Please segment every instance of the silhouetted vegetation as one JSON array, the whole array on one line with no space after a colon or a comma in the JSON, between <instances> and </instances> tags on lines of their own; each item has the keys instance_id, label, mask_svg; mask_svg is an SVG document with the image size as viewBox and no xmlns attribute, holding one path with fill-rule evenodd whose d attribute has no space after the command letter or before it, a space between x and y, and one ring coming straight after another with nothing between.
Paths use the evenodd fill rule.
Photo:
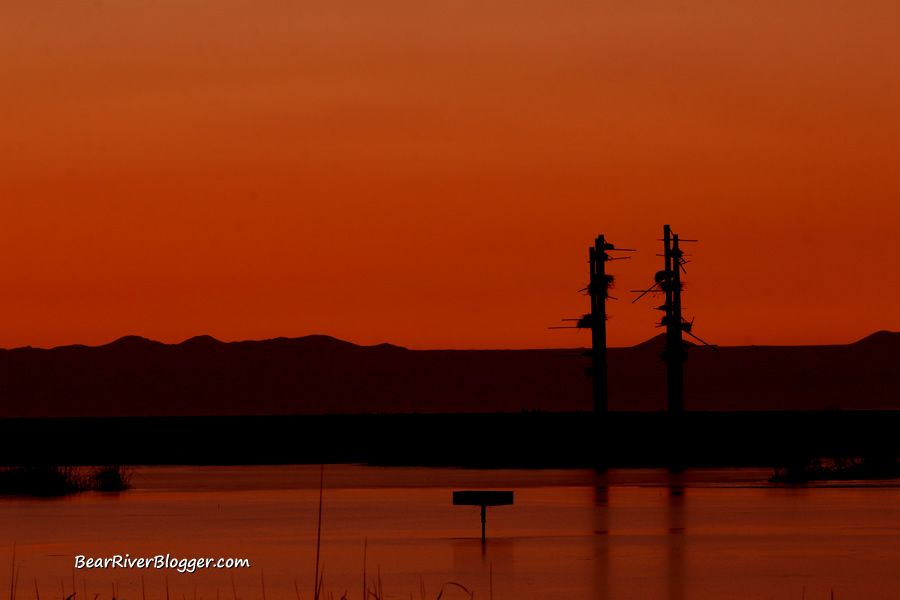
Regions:
<instances>
[{"instance_id":1,"label":"silhouetted vegetation","mask_svg":"<svg viewBox=\"0 0 900 600\"><path fill-rule=\"evenodd\" d=\"M87 479L88 485L87 489L102 491L121 491L131 488L130 481L134 471L132 467L112 466L107 466L94 469L89 475Z\"/></svg>"},{"instance_id":2,"label":"silhouetted vegetation","mask_svg":"<svg viewBox=\"0 0 900 600\"><path fill-rule=\"evenodd\" d=\"M88 470L70 466L25 466L23 467L0 467L0 494L44 496L58 496L90 490L107 491L118 491L129 489L132 469L119 466L109 466L99 467Z\"/></svg>"},{"instance_id":3,"label":"silhouetted vegetation","mask_svg":"<svg viewBox=\"0 0 900 600\"><path fill-rule=\"evenodd\" d=\"M813 481L844 480L863 480L900 478L900 461L895 458L816 458L796 461L775 467L775 475L768 481L776 483L803 483Z\"/></svg>"}]
</instances>

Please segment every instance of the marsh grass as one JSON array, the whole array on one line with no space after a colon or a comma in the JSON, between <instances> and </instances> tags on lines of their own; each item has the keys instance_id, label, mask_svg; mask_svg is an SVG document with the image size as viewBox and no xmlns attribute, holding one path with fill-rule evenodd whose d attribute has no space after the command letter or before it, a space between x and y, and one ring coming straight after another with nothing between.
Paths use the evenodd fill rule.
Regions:
<instances>
[{"instance_id":1,"label":"marsh grass","mask_svg":"<svg viewBox=\"0 0 900 600\"><path fill-rule=\"evenodd\" d=\"M89 490L116 491L131 488L130 480L134 470L128 467L112 466L83 469L58 467L0 467L0 494L13 494L55 496ZM335 600L335 593L325 590L324 583L325 568L321 560L322 530L322 512L324 501L324 464L320 473L319 505L317 529L314 600ZM369 586L366 580L367 568L368 541L367 536L364 540L362 572L363 576L362 600L385 600L394 595L386 595L379 567ZM451 581L442 583L435 600L442 600L447 589L458 589L472 600L475 594L461 584ZM16 560L16 548L14 544L10 588L10 600L16 600L18 584L18 570ZM68 595L64 578L60 579L62 600L78 600L74 569L72 575L72 593ZM260 572L261 600L267 600L264 573ZM111 600L120 599L118 582L112 582ZM140 582L141 600L148 600L144 578L142 573ZM231 576L232 600L239 600L233 572ZM424 581L420 576L420 600L428 600ZM168 576L165 576L164 589L166 600L171 600ZM35 600L41 600L37 579L34 580ZM297 600L302 600L296 578L294 584ZM89 600L86 581L83 581L84 600ZM346 590L338 600L352 600ZM216 588L216 600L220 599L220 590ZM491 599L493 593L491 564ZM94 594L93 600L97 600L100 594ZM194 588L194 600L198 599ZM187 597L182 593L183 600Z\"/></svg>"},{"instance_id":2,"label":"marsh grass","mask_svg":"<svg viewBox=\"0 0 900 600\"><path fill-rule=\"evenodd\" d=\"M46 496L59 496L82 491L86 485L83 474L72 467L48 466L32 466L28 467L8 467L0 468L0 493L7 494Z\"/></svg>"},{"instance_id":3,"label":"marsh grass","mask_svg":"<svg viewBox=\"0 0 900 600\"><path fill-rule=\"evenodd\" d=\"M88 487L86 489L101 491L120 491L132 488L131 479L134 473L134 467L112 466L96 467L90 472L87 478Z\"/></svg>"},{"instance_id":4,"label":"marsh grass","mask_svg":"<svg viewBox=\"0 0 900 600\"><path fill-rule=\"evenodd\" d=\"M875 458L816 458L797 460L774 467L775 475L768 480L773 483L805 483L813 481L892 479L900 478L900 460L893 457L879 457Z\"/></svg>"},{"instance_id":5,"label":"marsh grass","mask_svg":"<svg viewBox=\"0 0 900 600\"><path fill-rule=\"evenodd\" d=\"M130 482L133 471L131 467L113 466L96 467L89 469L67 466L26 466L22 467L0 467L0 494L43 496L60 496L89 490L108 491L122 491L131 487Z\"/></svg>"},{"instance_id":6,"label":"marsh grass","mask_svg":"<svg viewBox=\"0 0 900 600\"><path fill-rule=\"evenodd\" d=\"M389 598L401 598L393 594L385 595L380 575L372 580L372 586L367 589L363 600L385 600ZM474 600L474 593L460 584L453 582L444 582L434 600L450 600L450 598L459 598L459 594L453 594L443 597L447 588L458 589L472 600ZM338 598L331 592L322 592L321 599L326 600L354 600L346 592ZM76 591L69 594L63 587L63 596L55 596L64 600L79 600ZM17 586L13 582L10 592L10 600L17 600ZM112 600L121 600L115 582L112 586ZM420 591L420 600L429 600L423 582ZM35 580L35 596L37 600L41 598L37 580ZM97 600L100 595L95 593L92 599L88 599L86 590L85 593L85 600ZM804 587L801 594L800 600L808 600ZM835 591L830 589L830 600L836 600ZM409 592L409 600L414 600L413 592ZM217 588L216 599L219 600L219 592ZM299 598L299 589L296 590ZM183 600L187 597L183 595ZM202 596L198 599L203 600Z\"/></svg>"},{"instance_id":7,"label":"marsh grass","mask_svg":"<svg viewBox=\"0 0 900 600\"><path fill-rule=\"evenodd\" d=\"M326 592L324 588L324 565L320 565L320 559L322 539L322 513L324 502L324 463L320 471L320 479L316 547L315 580L315 588L313 600L335 600L334 592ZM362 600L386 600L379 564L370 588L366 579L367 570L368 538L364 537L362 573L363 583ZM474 593L469 591L465 586L455 582L443 583L435 600L442 600L446 586L458 588L467 594L470 598L474 598ZM427 600L424 580L420 576L420 600ZM297 600L301 600L299 589L295 578L294 584ZM344 591L338 600L349 600L348 591ZM265 593L263 584L263 600L265 600ZM412 591L409 596L412 600Z\"/></svg>"}]
</instances>

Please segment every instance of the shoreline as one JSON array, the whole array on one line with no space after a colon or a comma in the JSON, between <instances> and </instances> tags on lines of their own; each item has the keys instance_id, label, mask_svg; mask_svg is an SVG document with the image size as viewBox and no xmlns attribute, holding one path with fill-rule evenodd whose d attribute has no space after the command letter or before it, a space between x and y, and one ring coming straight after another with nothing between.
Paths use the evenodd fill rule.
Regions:
<instances>
[{"instance_id":1,"label":"shoreline","mask_svg":"<svg viewBox=\"0 0 900 600\"><path fill-rule=\"evenodd\" d=\"M440 466L482 468L558 468L723 467L774 467L785 462L818 457L900 457L900 411L830 411L686 412L674 418L666 412L610 412L601 420L589 412L547 412L435 414L384 414L176 417L0 418L0 466L46 465L334 464L351 463L391 466Z\"/></svg>"}]
</instances>

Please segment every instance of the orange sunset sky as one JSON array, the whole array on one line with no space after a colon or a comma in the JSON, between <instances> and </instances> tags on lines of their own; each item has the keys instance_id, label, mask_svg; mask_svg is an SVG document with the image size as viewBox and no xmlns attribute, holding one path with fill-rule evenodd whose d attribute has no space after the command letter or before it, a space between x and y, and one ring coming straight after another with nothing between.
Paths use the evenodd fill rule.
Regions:
<instances>
[{"instance_id":1,"label":"orange sunset sky","mask_svg":"<svg viewBox=\"0 0 900 600\"><path fill-rule=\"evenodd\" d=\"M659 301L630 302L661 267L662 225L701 243L691 245L684 304L699 336L720 345L849 343L879 329L900 330L897 226L900 222L900 2L795 0L736 2L688 0L391 2L278 0L6 0L0 8L0 149L0 347L103 344L130 333L173 344L202 333L227 341L323 333L361 344L388 342L413 348L532 348L588 345L587 333L546 328L587 312L587 251L597 234L638 251L632 260L609 263L618 280L608 311L610 346L632 345L655 335Z\"/></svg>"}]
</instances>

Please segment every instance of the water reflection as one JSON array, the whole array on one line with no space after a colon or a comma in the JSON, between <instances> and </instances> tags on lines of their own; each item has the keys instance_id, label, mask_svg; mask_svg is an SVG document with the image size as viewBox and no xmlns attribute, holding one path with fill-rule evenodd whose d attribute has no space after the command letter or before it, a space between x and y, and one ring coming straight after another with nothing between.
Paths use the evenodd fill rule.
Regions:
<instances>
[{"instance_id":1,"label":"water reflection","mask_svg":"<svg viewBox=\"0 0 900 600\"><path fill-rule=\"evenodd\" d=\"M670 472L667 493L668 502L666 515L668 528L667 543L667 571L668 599L673 600L683 600L685 596L684 584L685 570L685 546L686 542L685 529L685 501L684 472Z\"/></svg>"},{"instance_id":2,"label":"water reflection","mask_svg":"<svg viewBox=\"0 0 900 600\"><path fill-rule=\"evenodd\" d=\"M508 571L514 571L515 567L516 545L516 539L492 539L488 538L483 545L480 539L476 540L461 539L453 541L453 569L458 572L473 571L480 571L488 568L493 564L493 569L501 572Z\"/></svg>"},{"instance_id":3,"label":"water reflection","mask_svg":"<svg viewBox=\"0 0 900 600\"><path fill-rule=\"evenodd\" d=\"M593 575L593 599L598 600L609 600L610 557L609 552L609 530L610 526L609 503L609 490L607 483L606 472L597 472L595 476L594 497L594 545L593 560L594 564Z\"/></svg>"},{"instance_id":4,"label":"water reflection","mask_svg":"<svg viewBox=\"0 0 900 600\"><path fill-rule=\"evenodd\" d=\"M362 573L383 578L385 592L395 597L419 596L422 583L432 599L445 581L460 582L481 598L536 600L627 600L794 597L828 598L833 586L837 598L895 599L895 565L900 563L900 488L894 483L792 488L767 484L768 470L556 472L515 472L418 469L382 471L363 467L336 466L326 475L322 547L326 593L362 600ZM29 583L30 595L20 590L16 600L33 600L35 592L60 598L60 576L90 599L109 600L111 582L120 585L123 600L141 599L145 579L148 600L170 597L233 597L232 577L240 599L260 598L264 569L266 597L275 600L295 599L295 580L301 591L314 589L319 467L221 468L145 470L146 486L120 495L87 494L52 502L0 496L0 560L10 564L15 543L18 580ZM186 574L129 570L77 572L72 580L73 556L80 554L99 557L128 552L133 556L230 556L251 558L253 570ZM463 488L492 489L515 489L516 504L490 511L487 544L481 545L478 508L468 511L451 505L451 490ZM0 588L10 585L10 569L0 573ZM458 590L443 595L450 600Z\"/></svg>"}]
</instances>

